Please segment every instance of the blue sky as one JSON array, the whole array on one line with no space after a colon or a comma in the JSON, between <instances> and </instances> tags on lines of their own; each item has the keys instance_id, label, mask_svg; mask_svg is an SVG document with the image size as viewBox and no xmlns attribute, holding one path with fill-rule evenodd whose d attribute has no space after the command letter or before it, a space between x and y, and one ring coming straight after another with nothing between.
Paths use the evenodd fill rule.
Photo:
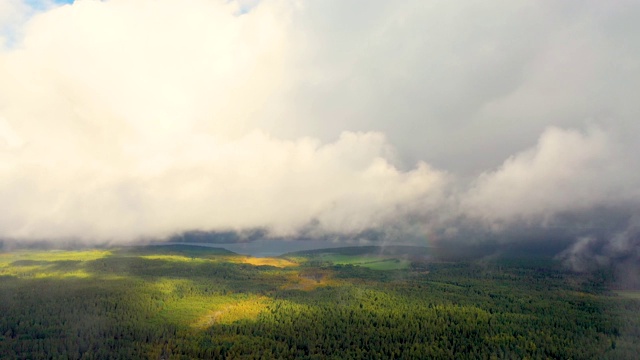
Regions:
<instances>
[{"instance_id":1,"label":"blue sky","mask_svg":"<svg viewBox=\"0 0 640 360\"><path fill-rule=\"evenodd\" d=\"M44 8L47 2L46 0L26 0L26 3L30 5L32 7L36 9L39 9ZM52 0L52 2L58 4L62 5L66 4L70 4L74 2L74 0Z\"/></svg>"}]
</instances>

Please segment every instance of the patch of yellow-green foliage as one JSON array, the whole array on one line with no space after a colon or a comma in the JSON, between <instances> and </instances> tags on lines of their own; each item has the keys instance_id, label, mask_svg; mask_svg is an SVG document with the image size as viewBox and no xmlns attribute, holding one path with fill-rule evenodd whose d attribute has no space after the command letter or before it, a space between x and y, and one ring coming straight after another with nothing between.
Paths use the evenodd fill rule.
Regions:
<instances>
[{"instance_id":1,"label":"patch of yellow-green foliage","mask_svg":"<svg viewBox=\"0 0 640 360\"><path fill-rule=\"evenodd\" d=\"M90 261L106 257L112 255L111 250L105 250L93 249L91 250L81 250L77 251L67 250L44 250L36 251L24 250L13 252L0 254L0 264L21 260L46 261L50 262L61 261Z\"/></svg>"},{"instance_id":2,"label":"patch of yellow-green foliage","mask_svg":"<svg viewBox=\"0 0 640 360\"><path fill-rule=\"evenodd\" d=\"M338 265L348 265L361 266L376 270L397 270L406 269L410 266L410 261L402 259L382 257L373 255L349 255L330 253L319 255L319 259Z\"/></svg>"},{"instance_id":3,"label":"patch of yellow-green foliage","mask_svg":"<svg viewBox=\"0 0 640 360\"><path fill-rule=\"evenodd\" d=\"M264 296L248 296L244 299L237 296L235 297L227 297L221 298L216 302L208 312L201 316L195 321L190 323L191 327L202 329L207 328L215 324L230 324L237 321L244 320L255 320L257 317L268 305L274 303L271 298Z\"/></svg>"},{"instance_id":4,"label":"patch of yellow-green foliage","mask_svg":"<svg viewBox=\"0 0 640 360\"><path fill-rule=\"evenodd\" d=\"M154 260L161 260L179 262L201 262L212 261L208 259L184 256L182 255L141 255L140 258Z\"/></svg>"},{"instance_id":5,"label":"patch of yellow-green foliage","mask_svg":"<svg viewBox=\"0 0 640 360\"><path fill-rule=\"evenodd\" d=\"M21 251L17 252L0 254L0 276L14 276L20 278L67 278L71 277L84 278L92 276L92 274L83 268L83 262L93 261L111 255L111 251L103 250L69 251L56 250L48 251Z\"/></svg>"},{"instance_id":6,"label":"patch of yellow-green foliage","mask_svg":"<svg viewBox=\"0 0 640 360\"><path fill-rule=\"evenodd\" d=\"M215 323L228 324L245 319L254 319L272 300L266 296L234 291L233 284L224 283L224 271L231 271L229 276L238 276L236 266L262 266L263 281L267 283L282 284L289 282L296 284L300 281L294 268L299 265L295 262L280 258L257 258L224 252L218 254L212 249L189 248L180 246L175 248L169 247L71 251L59 250L29 250L0 253L0 275L20 279L81 279L94 278L98 285L105 281L123 280L130 283L130 287L147 298L151 311L149 319L151 323L163 324L168 323L202 329ZM220 270L222 275L217 281L198 274L193 270L204 266L204 272ZM288 268L293 269L283 273Z\"/></svg>"},{"instance_id":7,"label":"patch of yellow-green foliage","mask_svg":"<svg viewBox=\"0 0 640 360\"><path fill-rule=\"evenodd\" d=\"M249 309L246 305L258 297L242 294L236 294L204 293L198 289L198 285L193 281L183 279L161 278L154 282L144 283L150 293L162 294L158 298L158 311L152 320L161 323L165 322L202 328L224 318L229 318L229 313L233 313L232 319L237 320L256 316L256 309ZM246 304L241 306L238 304Z\"/></svg>"},{"instance_id":8,"label":"patch of yellow-green foliage","mask_svg":"<svg viewBox=\"0 0 640 360\"><path fill-rule=\"evenodd\" d=\"M248 264L256 266L271 266L281 268L289 267L293 267L299 264L289 259L280 258L266 257L260 257L262 258L247 256L230 258L231 261L236 262Z\"/></svg>"}]
</instances>

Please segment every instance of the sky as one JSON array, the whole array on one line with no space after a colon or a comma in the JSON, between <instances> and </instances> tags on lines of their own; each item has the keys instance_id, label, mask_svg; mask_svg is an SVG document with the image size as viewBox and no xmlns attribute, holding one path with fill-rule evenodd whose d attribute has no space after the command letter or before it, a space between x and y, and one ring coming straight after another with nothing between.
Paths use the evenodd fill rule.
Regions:
<instances>
[{"instance_id":1,"label":"sky","mask_svg":"<svg viewBox=\"0 0 640 360\"><path fill-rule=\"evenodd\" d=\"M7 0L0 2L0 237L10 242L63 241L116 244L167 238L186 231L242 231L261 228L272 237L317 237L366 239L372 233L388 242L425 239L458 244L492 239L501 243L568 241L560 256L576 268L620 258L640 259L640 180L637 136L640 132L640 3L636 1L466 1L408 0L398 1L304 0L79 0L73 1Z\"/></svg>"}]
</instances>

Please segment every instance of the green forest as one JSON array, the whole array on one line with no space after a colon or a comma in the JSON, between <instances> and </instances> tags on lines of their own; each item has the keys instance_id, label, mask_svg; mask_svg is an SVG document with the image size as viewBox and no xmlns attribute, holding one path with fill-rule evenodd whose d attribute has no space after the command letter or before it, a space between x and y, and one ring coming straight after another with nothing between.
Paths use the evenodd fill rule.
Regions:
<instances>
[{"instance_id":1,"label":"green forest","mask_svg":"<svg viewBox=\"0 0 640 360\"><path fill-rule=\"evenodd\" d=\"M0 359L499 359L635 359L640 351L640 292L614 290L609 272L582 274L569 271L552 259L510 258L450 261L436 260L412 248L384 251L376 247L331 249L293 253L273 258L248 257L217 248L179 245L67 251L65 250L17 250L0 254Z\"/></svg>"}]
</instances>

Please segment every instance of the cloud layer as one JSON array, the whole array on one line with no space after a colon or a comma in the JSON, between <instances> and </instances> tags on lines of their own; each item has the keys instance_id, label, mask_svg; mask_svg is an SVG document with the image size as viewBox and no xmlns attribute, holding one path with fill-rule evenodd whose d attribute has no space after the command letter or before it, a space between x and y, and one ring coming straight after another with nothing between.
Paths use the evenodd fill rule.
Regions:
<instances>
[{"instance_id":1,"label":"cloud layer","mask_svg":"<svg viewBox=\"0 0 640 360\"><path fill-rule=\"evenodd\" d=\"M640 130L640 75L639 6L635 1L560 3L552 1L455 3L442 1L367 2L270 0L255 1L83 0L64 6L13 0L0 6L0 237L17 241L75 239L91 242L128 242L143 238L164 237L187 230L223 231L262 228L277 236L292 236L300 232L357 234L370 229L406 229L405 233L459 234L456 230L476 226L495 233L523 225L542 229L557 226L571 236L588 237L596 215L603 211L624 212L631 219L640 200L636 135ZM611 239L631 225L624 222L611 226Z\"/></svg>"}]
</instances>

